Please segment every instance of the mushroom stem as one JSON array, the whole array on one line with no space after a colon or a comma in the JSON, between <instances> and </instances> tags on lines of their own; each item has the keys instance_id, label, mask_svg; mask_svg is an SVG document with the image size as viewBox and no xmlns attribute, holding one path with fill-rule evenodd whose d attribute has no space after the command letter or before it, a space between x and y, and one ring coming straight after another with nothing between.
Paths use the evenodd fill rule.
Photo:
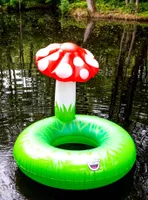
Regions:
<instances>
[{"instance_id":1,"label":"mushroom stem","mask_svg":"<svg viewBox=\"0 0 148 200\"><path fill-rule=\"evenodd\" d=\"M63 82L56 80L55 98L55 116L60 120L66 122L73 121L71 120L75 119L75 112L76 94L76 82Z\"/></svg>"}]
</instances>

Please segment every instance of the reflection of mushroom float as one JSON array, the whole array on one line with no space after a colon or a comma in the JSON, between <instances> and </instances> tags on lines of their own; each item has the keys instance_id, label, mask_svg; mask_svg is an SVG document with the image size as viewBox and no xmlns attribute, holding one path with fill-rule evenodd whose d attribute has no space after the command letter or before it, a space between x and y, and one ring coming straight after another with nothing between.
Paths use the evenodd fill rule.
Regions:
<instances>
[{"instance_id":1,"label":"reflection of mushroom float","mask_svg":"<svg viewBox=\"0 0 148 200\"><path fill-rule=\"evenodd\" d=\"M75 119L75 109L76 89L76 82L87 82L90 78L94 77L97 72L98 72L99 66L92 53L87 50L77 46L76 44L71 43L67 43L59 44L55 43L50 45L45 48L39 50L36 55L36 62L39 69L42 73L48 76L52 77L56 79L55 102L55 116L61 120L66 122Z\"/></svg>"}]
</instances>

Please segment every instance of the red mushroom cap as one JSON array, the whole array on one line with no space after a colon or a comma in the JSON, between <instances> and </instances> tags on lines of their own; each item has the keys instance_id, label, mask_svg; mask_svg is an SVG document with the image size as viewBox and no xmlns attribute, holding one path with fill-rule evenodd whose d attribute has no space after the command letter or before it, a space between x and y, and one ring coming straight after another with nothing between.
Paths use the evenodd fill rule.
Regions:
<instances>
[{"instance_id":1,"label":"red mushroom cap","mask_svg":"<svg viewBox=\"0 0 148 200\"><path fill-rule=\"evenodd\" d=\"M44 48L39 50L36 54L36 63L38 67L38 68L44 75L52 77L56 79L57 80L65 82L71 81L76 82L85 82L89 80L91 78L95 76L99 69L99 65L98 63L91 52L76 45L77 44L67 42L67 43L60 44L56 43L50 45Z\"/></svg>"}]
</instances>

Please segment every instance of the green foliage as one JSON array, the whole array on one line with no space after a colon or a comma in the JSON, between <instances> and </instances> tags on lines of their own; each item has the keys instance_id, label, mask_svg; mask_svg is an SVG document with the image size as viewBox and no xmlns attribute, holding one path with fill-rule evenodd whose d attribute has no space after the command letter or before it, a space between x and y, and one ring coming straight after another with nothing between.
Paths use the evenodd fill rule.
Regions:
<instances>
[{"instance_id":1,"label":"green foliage","mask_svg":"<svg viewBox=\"0 0 148 200\"><path fill-rule=\"evenodd\" d=\"M51 2L51 0L46 0L45 3L47 3Z\"/></svg>"},{"instance_id":2,"label":"green foliage","mask_svg":"<svg viewBox=\"0 0 148 200\"><path fill-rule=\"evenodd\" d=\"M77 8L87 8L87 4L86 1L81 1L83 2L77 2L73 3L70 5L70 9Z\"/></svg>"},{"instance_id":3,"label":"green foliage","mask_svg":"<svg viewBox=\"0 0 148 200\"><path fill-rule=\"evenodd\" d=\"M115 5L114 4L110 4L100 3L96 5L97 9L97 11L105 13L110 11L115 10Z\"/></svg>"},{"instance_id":4,"label":"green foliage","mask_svg":"<svg viewBox=\"0 0 148 200\"><path fill-rule=\"evenodd\" d=\"M8 1L4 1L4 5L5 5L9 7L17 7L18 3L19 5L19 0L8 0L10 1L6 0Z\"/></svg>"},{"instance_id":5,"label":"green foliage","mask_svg":"<svg viewBox=\"0 0 148 200\"><path fill-rule=\"evenodd\" d=\"M32 1L28 0L0 0L0 5L2 5L10 7L17 7L17 6L19 3L20 2L23 7L34 6L34 5L47 4L47 3L50 4L48 3L53 4L56 2L53 0L30 0Z\"/></svg>"},{"instance_id":6,"label":"green foliage","mask_svg":"<svg viewBox=\"0 0 148 200\"><path fill-rule=\"evenodd\" d=\"M148 2L144 3L140 3L139 6L139 12L148 12Z\"/></svg>"},{"instance_id":7,"label":"green foliage","mask_svg":"<svg viewBox=\"0 0 148 200\"><path fill-rule=\"evenodd\" d=\"M67 0L61 0L61 3L59 7L62 14L62 15L66 14L69 10L69 1Z\"/></svg>"}]
</instances>

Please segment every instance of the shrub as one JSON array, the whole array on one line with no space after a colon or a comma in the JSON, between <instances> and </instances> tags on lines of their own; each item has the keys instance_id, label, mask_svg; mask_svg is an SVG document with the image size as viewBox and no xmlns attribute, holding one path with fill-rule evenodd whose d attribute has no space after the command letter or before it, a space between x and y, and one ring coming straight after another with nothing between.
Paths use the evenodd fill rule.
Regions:
<instances>
[{"instance_id":1,"label":"shrub","mask_svg":"<svg viewBox=\"0 0 148 200\"><path fill-rule=\"evenodd\" d=\"M69 1L67 0L61 0L61 3L59 7L62 15L66 14L69 10Z\"/></svg>"}]
</instances>

